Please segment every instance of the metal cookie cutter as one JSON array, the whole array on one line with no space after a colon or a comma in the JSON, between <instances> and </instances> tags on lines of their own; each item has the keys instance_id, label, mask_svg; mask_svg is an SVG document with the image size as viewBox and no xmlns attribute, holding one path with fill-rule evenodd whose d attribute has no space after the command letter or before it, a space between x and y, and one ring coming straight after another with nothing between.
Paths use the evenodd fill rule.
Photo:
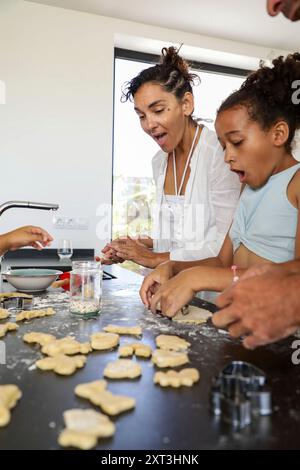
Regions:
<instances>
[{"instance_id":1,"label":"metal cookie cutter","mask_svg":"<svg viewBox=\"0 0 300 470\"><path fill-rule=\"evenodd\" d=\"M189 314L189 305L184 305L186 306L182 307L180 311L182 315L186 315Z\"/></svg>"},{"instance_id":2,"label":"metal cookie cutter","mask_svg":"<svg viewBox=\"0 0 300 470\"><path fill-rule=\"evenodd\" d=\"M24 298L21 294L20 296L16 296L12 297L9 296L0 298L0 307L9 310L24 310L32 308L33 300L33 298L25 297Z\"/></svg>"},{"instance_id":3,"label":"metal cookie cutter","mask_svg":"<svg viewBox=\"0 0 300 470\"><path fill-rule=\"evenodd\" d=\"M240 361L231 361L215 378L211 390L211 405L213 413L234 426L239 428L243 428L250 424L254 416L265 416L272 414L271 393L266 384L267 380L266 375L262 370L246 362Z\"/></svg>"},{"instance_id":4,"label":"metal cookie cutter","mask_svg":"<svg viewBox=\"0 0 300 470\"><path fill-rule=\"evenodd\" d=\"M183 315L187 315L189 312L189 305L186 305L181 308L181 309L176 312L177 313L175 314L180 313ZM164 316L162 315L162 311L159 305L159 308L156 309L156 314Z\"/></svg>"}]
</instances>

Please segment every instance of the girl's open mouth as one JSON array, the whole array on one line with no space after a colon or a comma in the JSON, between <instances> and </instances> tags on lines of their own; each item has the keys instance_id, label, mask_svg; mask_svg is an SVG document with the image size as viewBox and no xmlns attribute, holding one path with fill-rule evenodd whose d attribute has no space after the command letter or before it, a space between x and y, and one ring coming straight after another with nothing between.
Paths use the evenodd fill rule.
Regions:
<instances>
[{"instance_id":1,"label":"girl's open mouth","mask_svg":"<svg viewBox=\"0 0 300 470\"><path fill-rule=\"evenodd\" d=\"M235 172L238 176L241 183L243 183L245 180L245 171L238 170L232 169L231 171Z\"/></svg>"}]
</instances>

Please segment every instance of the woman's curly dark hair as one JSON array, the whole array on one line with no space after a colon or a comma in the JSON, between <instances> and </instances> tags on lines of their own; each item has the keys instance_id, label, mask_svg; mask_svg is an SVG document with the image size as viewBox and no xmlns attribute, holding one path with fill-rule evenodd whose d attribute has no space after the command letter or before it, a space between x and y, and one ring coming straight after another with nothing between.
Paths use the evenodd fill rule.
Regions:
<instances>
[{"instance_id":1,"label":"woman's curly dark hair","mask_svg":"<svg viewBox=\"0 0 300 470\"><path fill-rule=\"evenodd\" d=\"M289 137L286 143L286 149L291 152L291 145L295 135L296 130L300 127L300 100L295 98L297 92L295 90L300 84L300 53L297 52L286 57L280 56L272 61L273 67L268 67L261 63L258 70L250 74L238 90L233 93L223 102L218 110L217 114L224 111L239 105L245 106L251 119L258 122L263 129L268 130L277 121L282 119L288 123L289 129Z\"/></svg>"},{"instance_id":2,"label":"woman's curly dark hair","mask_svg":"<svg viewBox=\"0 0 300 470\"><path fill-rule=\"evenodd\" d=\"M156 65L141 71L138 75L128 82L126 82L122 94L121 101L125 102L129 100L132 101L139 88L144 84L150 82L156 83L162 86L166 91L174 94L179 99L183 97L186 92L192 93L192 85L199 81L199 77L195 74L189 72L189 65L183 58L178 55L178 50L172 46L168 48L163 48L161 54L160 63Z\"/></svg>"}]
</instances>

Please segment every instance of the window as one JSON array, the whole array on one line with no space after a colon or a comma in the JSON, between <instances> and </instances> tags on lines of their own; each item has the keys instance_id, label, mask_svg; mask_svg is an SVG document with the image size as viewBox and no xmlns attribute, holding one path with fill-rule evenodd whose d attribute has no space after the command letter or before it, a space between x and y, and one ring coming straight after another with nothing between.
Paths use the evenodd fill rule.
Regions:
<instances>
[{"instance_id":1,"label":"window","mask_svg":"<svg viewBox=\"0 0 300 470\"><path fill-rule=\"evenodd\" d=\"M134 77L143 69L151 66L157 61L158 57L117 49L115 60L114 135L113 180L113 238L125 235L133 236L151 233L151 226L150 207L154 199L155 188L152 179L152 171L151 162L152 158L159 149L157 145L141 128L136 114L133 109L133 102L120 103L121 91L125 83ZM213 130L216 111L223 100L233 91L239 88L248 71L197 63L193 65L191 70L199 75L201 81L200 85L194 87L195 105L194 116L204 119L204 124Z\"/></svg>"},{"instance_id":2,"label":"window","mask_svg":"<svg viewBox=\"0 0 300 470\"><path fill-rule=\"evenodd\" d=\"M5 104L5 84L4 82L0 80L0 104Z\"/></svg>"}]
</instances>

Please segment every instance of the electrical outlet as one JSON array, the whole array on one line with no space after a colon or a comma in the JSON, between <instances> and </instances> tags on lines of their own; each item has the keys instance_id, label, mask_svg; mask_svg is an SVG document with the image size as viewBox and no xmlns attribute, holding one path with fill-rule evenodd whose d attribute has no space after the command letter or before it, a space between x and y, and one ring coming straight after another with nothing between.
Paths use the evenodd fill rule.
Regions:
<instances>
[{"instance_id":1,"label":"electrical outlet","mask_svg":"<svg viewBox=\"0 0 300 470\"><path fill-rule=\"evenodd\" d=\"M64 224L66 229L74 229L78 228L77 225L76 219L71 217L66 217L65 220L65 224Z\"/></svg>"},{"instance_id":2,"label":"electrical outlet","mask_svg":"<svg viewBox=\"0 0 300 470\"><path fill-rule=\"evenodd\" d=\"M64 217L56 216L54 216L53 219L53 226L58 229L62 229L65 228L65 222Z\"/></svg>"},{"instance_id":3,"label":"electrical outlet","mask_svg":"<svg viewBox=\"0 0 300 470\"><path fill-rule=\"evenodd\" d=\"M57 229L78 230L88 230L89 226L89 219L85 217L78 217L58 216L57 215L53 217L53 226Z\"/></svg>"},{"instance_id":4,"label":"electrical outlet","mask_svg":"<svg viewBox=\"0 0 300 470\"><path fill-rule=\"evenodd\" d=\"M77 228L81 230L87 230L89 227L89 222L88 218L84 217L78 217L77 219L76 217Z\"/></svg>"}]
</instances>

